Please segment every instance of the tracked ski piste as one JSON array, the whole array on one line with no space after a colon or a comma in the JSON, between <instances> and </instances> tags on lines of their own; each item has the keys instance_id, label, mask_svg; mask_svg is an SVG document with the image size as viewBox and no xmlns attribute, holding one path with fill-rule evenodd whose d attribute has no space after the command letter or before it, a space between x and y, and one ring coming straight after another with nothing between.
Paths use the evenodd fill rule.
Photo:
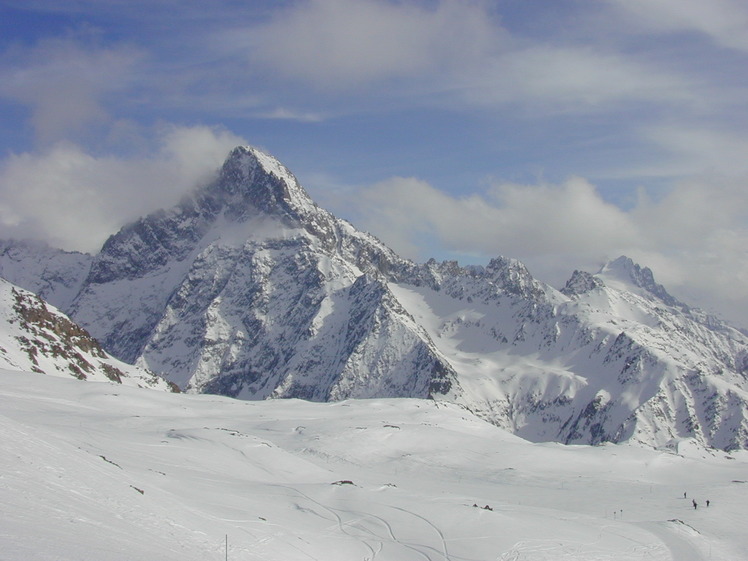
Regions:
<instances>
[{"instance_id":1,"label":"tracked ski piste","mask_svg":"<svg viewBox=\"0 0 748 561\"><path fill-rule=\"evenodd\" d=\"M411 561L556 560L662 560L741 559L748 549L746 502L748 498L748 454L707 453L682 441L678 454L620 445L594 447L528 443L480 420L454 405L423 400L363 400L321 404L294 400L245 402L209 395L181 395L2 370L0 382L0 560L190 561L224 558L227 535L229 560Z\"/></svg>"}]
</instances>

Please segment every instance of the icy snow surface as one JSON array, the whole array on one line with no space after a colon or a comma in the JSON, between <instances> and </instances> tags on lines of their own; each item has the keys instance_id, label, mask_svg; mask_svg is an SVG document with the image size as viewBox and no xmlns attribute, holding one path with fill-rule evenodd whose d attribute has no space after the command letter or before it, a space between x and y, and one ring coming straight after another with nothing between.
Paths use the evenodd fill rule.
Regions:
<instances>
[{"instance_id":1,"label":"icy snow surface","mask_svg":"<svg viewBox=\"0 0 748 561\"><path fill-rule=\"evenodd\" d=\"M364 400L317 404L293 400L246 402L215 396L178 394L0 370L0 560L123 561L292 560L349 561L668 560L745 559L748 548L746 503L748 498L748 454L708 453L683 441L676 454L622 445L591 447L528 443L476 418L455 405L423 400Z\"/></svg>"}]
</instances>

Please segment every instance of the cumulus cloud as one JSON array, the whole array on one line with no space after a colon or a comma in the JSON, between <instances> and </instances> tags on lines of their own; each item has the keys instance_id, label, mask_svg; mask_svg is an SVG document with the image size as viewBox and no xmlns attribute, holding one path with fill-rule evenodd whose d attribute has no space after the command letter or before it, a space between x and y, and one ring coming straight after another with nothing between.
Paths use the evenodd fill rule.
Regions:
<instances>
[{"instance_id":1,"label":"cumulus cloud","mask_svg":"<svg viewBox=\"0 0 748 561\"><path fill-rule=\"evenodd\" d=\"M748 174L728 176L711 173L680 182L664 197L656 202L643 195L638 205L631 211L631 215L649 241L649 247L641 253L641 259L649 264L665 284L671 286L687 301L694 302L712 311L717 311L748 329L748 222L748 200L745 196Z\"/></svg>"},{"instance_id":2,"label":"cumulus cloud","mask_svg":"<svg viewBox=\"0 0 748 561\"><path fill-rule=\"evenodd\" d=\"M625 254L653 269L659 282L687 301L711 311L730 311L727 317L748 327L748 262L745 249L748 245L748 226L744 223L748 212L748 200L744 195L747 177L706 176L678 184L665 196L655 200L642 191L635 206L625 210L604 200L599 190L586 179L574 177L561 184L522 185L498 182L482 193L462 198L455 198L416 178L396 178L370 186L357 195L357 223L381 238L402 254L416 260L429 258L424 252L437 246L459 256L472 255L483 260L500 254L524 260L538 278L560 288L575 267L594 271L607 260ZM431 246L423 241L433 237Z\"/></svg>"},{"instance_id":3,"label":"cumulus cloud","mask_svg":"<svg viewBox=\"0 0 748 561\"><path fill-rule=\"evenodd\" d=\"M405 254L416 259L426 258L410 240L426 232L438 238L441 245L456 253L466 254L477 252L485 256L503 254L513 256L529 256L552 255L572 250L589 254L603 254L609 247L630 247L641 243L638 232L629 215L617 207L604 201L592 185L582 178L572 178L561 185L523 185L508 183L497 183L484 193L457 199L436 189L425 182L414 178L394 178L369 187L357 198L363 227L371 230Z\"/></svg>"},{"instance_id":4,"label":"cumulus cloud","mask_svg":"<svg viewBox=\"0 0 748 561\"><path fill-rule=\"evenodd\" d=\"M107 237L128 221L159 208L174 205L181 195L209 179L235 145L247 143L240 138L224 130L205 127L187 127L165 126L158 131L158 148L152 155L128 157L109 155L101 156L92 154L80 146L69 142L56 143L44 152L13 154L0 164L0 237L37 238L70 250L96 251Z\"/></svg>"}]
</instances>

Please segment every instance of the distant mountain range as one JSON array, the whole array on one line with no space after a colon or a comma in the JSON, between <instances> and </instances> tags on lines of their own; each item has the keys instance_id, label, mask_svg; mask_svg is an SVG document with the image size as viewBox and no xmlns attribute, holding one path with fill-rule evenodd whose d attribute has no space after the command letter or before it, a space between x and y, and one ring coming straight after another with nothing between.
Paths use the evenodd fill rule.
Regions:
<instances>
[{"instance_id":1,"label":"distant mountain range","mask_svg":"<svg viewBox=\"0 0 748 561\"><path fill-rule=\"evenodd\" d=\"M113 357L159 374L188 392L217 393L242 399L297 398L319 401L377 397L417 397L454 402L489 421L529 440L587 444L632 441L663 447L685 438L720 449L748 448L748 338L742 332L673 298L654 278L651 271L622 256L593 274L576 270L561 291L536 280L520 262L499 256L483 268L433 260L420 265L400 257L378 240L316 205L286 168L274 158L252 147L237 147L231 153L215 179L170 209L158 211L120 229L95 256L61 251L30 242L0 241L0 274L10 282L40 295L90 332Z\"/></svg>"}]
</instances>

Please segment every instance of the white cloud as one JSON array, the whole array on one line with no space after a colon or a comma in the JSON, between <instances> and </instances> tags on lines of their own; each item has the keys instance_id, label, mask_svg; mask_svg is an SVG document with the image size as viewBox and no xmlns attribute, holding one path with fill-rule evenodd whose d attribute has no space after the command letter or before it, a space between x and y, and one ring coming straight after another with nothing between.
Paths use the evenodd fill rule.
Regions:
<instances>
[{"instance_id":1,"label":"white cloud","mask_svg":"<svg viewBox=\"0 0 748 561\"><path fill-rule=\"evenodd\" d=\"M711 174L681 182L659 201L652 201L643 196L637 207L631 211L632 218L651 242L648 251L642 253L642 260L647 259L662 283L673 288L688 302L695 303L739 323L748 329L748 236L748 199L745 195L748 184L748 174L729 176Z\"/></svg>"},{"instance_id":2,"label":"white cloud","mask_svg":"<svg viewBox=\"0 0 748 561\"><path fill-rule=\"evenodd\" d=\"M422 103L429 97L453 107L517 104L545 113L549 111L586 111L624 102L650 101L670 104L694 101L694 83L670 69L648 63L596 43L555 42L553 36L543 40L528 40L504 27L488 3L457 0L442 0L429 4L380 0L310 0L276 11L267 23L221 33L217 42L224 53L244 52L252 71L272 81L280 76L327 93L377 96L385 92L395 99L416 95Z\"/></svg>"},{"instance_id":3,"label":"white cloud","mask_svg":"<svg viewBox=\"0 0 748 561\"><path fill-rule=\"evenodd\" d=\"M141 157L97 156L72 143L58 143L42 153L26 153L10 156L0 164L0 233L3 237L38 238L67 249L96 251L106 238L126 222L159 208L172 206L183 193L208 180L234 146L247 143L231 133L206 127L187 127L165 126L158 133L159 149L152 155Z\"/></svg>"},{"instance_id":4,"label":"white cloud","mask_svg":"<svg viewBox=\"0 0 748 561\"><path fill-rule=\"evenodd\" d=\"M31 106L38 138L48 143L67 138L91 125L121 117L122 101L146 100L146 105L167 109L197 107L227 116L245 116L314 122L326 115L378 108L391 104L491 109L511 104L533 115L563 112L603 111L633 102L667 103L669 107L697 102L696 82L648 59L642 60L599 40L563 38L562 28L583 25L566 19L545 38L530 38L502 23L498 6L488 1L442 0L430 2L375 0L311 0L272 7L266 20L244 24L243 12L223 6L203 28L189 26L189 38L172 29L168 34L169 51L160 44L150 44L147 51L120 45L103 47L95 40L75 36L42 41L28 51L20 49L4 56L9 61L0 70L0 94Z\"/></svg>"},{"instance_id":5,"label":"white cloud","mask_svg":"<svg viewBox=\"0 0 748 561\"><path fill-rule=\"evenodd\" d=\"M643 128L643 137L662 148L670 155L668 159L663 159L663 163L668 167L678 169L683 174L687 173L696 174L708 171L731 175L748 172L748 137L743 131L739 132L696 126L672 125L660 125Z\"/></svg>"},{"instance_id":6,"label":"white cloud","mask_svg":"<svg viewBox=\"0 0 748 561\"><path fill-rule=\"evenodd\" d=\"M271 110L255 114L254 117L263 119L293 121L314 123L315 122L320 122L324 120L324 116L317 113L295 111L284 107L277 107Z\"/></svg>"},{"instance_id":7,"label":"white cloud","mask_svg":"<svg viewBox=\"0 0 748 561\"><path fill-rule=\"evenodd\" d=\"M736 119L729 127L720 124L711 126L699 123L661 123L655 122L633 128L640 156L635 160L623 159L619 162L609 162L605 169L599 172L597 176L610 178L643 181L706 176L731 176L738 177L748 173L748 160L745 156L748 152L748 137L740 126L740 119Z\"/></svg>"},{"instance_id":8,"label":"white cloud","mask_svg":"<svg viewBox=\"0 0 748 561\"><path fill-rule=\"evenodd\" d=\"M603 200L590 183L580 178L573 178L562 185L521 185L505 183L496 184L486 194L457 199L435 189L423 181L411 178L395 178L368 188L357 198L363 227L373 231L400 251L413 258L422 259L429 256L419 254L411 240L425 232L435 236L450 250L459 253L479 252L487 256L498 254L532 256L551 254L573 250L588 253L603 254L607 248L630 246L640 243L637 230L623 211Z\"/></svg>"}]
</instances>

